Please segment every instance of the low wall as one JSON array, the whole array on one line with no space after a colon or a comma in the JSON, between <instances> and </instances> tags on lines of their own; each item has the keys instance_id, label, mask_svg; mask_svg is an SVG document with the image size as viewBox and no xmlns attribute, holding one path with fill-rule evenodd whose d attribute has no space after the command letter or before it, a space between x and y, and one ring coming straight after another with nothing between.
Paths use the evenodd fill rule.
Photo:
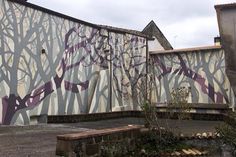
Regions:
<instances>
[{"instance_id":1,"label":"low wall","mask_svg":"<svg viewBox=\"0 0 236 157\"><path fill-rule=\"evenodd\" d=\"M87 114L69 115L62 115L48 116L48 123L73 123L87 121L94 121L110 119L120 118L133 117L143 117L143 113L140 111L118 111L116 112L109 112L99 113Z\"/></svg>"},{"instance_id":2,"label":"low wall","mask_svg":"<svg viewBox=\"0 0 236 157\"><path fill-rule=\"evenodd\" d=\"M140 136L142 126L123 126L125 127L120 127L116 128L99 130L94 130L86 132L77 133L61 135L58 135L57 138L56 155L68 157L82 156L84 157L101 156L103 152L104 154L104 149L111 148L114 144L114 146L118 144L122 147L122 151L130 151L135 149L135 139ZM107 151L111 151L113 150L109 150Z\"/></svg>"},{"instance_id":3,"label":"low wall","mask_svg":"<svg viewBox=\"0 0 236 157\"><path fill-rule=\"evenodd\" d=\"M95 113L90 114L86 114L68 115L58 115L48 116L47 119L47 123L74 123L90 121L95 121L111 119L132 117L139 118L145 117L142 111L118 111L116 112ZM230 109L225 105L218 104L189 104L191 109L191 112L189 113L192 120L223 120L223 114L227 113ZM172 111L176 109L167 108L166 106L157 106L156 110L157 112L157 116L160 118L169 118L176 119L179 112L178 109L176 111ZM170 111L175 114L171 114L173 116L170 116ZM42 116L38 116L39 119Z\"/></svg>"}]
</instances>

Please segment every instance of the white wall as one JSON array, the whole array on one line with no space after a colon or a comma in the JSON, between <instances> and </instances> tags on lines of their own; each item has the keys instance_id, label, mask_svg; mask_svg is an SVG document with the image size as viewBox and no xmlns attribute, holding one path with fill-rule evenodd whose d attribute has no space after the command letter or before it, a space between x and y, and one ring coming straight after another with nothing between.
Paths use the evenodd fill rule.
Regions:
<instances>
[{"instance_id":1,"label":"white wall","mask_svg":"<svg viewBox=\"0 0 236 157\"><path fill-rule=\"evenodd\" d=\"M156 39L154 40L150 40L148 41L149 51L155 51L160 50L164 50L164 49L159 42L156 37L152 37Z\"/></svg>"}]
</instances>

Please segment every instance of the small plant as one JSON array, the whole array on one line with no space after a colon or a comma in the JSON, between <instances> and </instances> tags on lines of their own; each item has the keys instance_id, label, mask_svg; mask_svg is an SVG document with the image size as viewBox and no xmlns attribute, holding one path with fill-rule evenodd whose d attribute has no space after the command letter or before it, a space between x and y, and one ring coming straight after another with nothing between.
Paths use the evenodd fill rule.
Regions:
<instances>
[{"instance_id":1,"label":"small plant","mask_svg":"<svg viewBox=\"0 0 236 157\"><path fill-rule=\"evenodd\" d=\"M177 115L179 120L188 119L190 119L190 115L189 113L191 109L189 103L188 105L188 101L189 93L190 93L189 88L185 87L178 87L180 88L173 89L171 93L171 98L170 103L168 107L170 113L173 114L176 112L178 112L178 114Z\"/></svg>"},{"instance_id":2,"label":"small plant","mask_svg":"<svg viewBox=\"0 0 236 157\"><path fill-rule=\"evenodd\" d=\"M139 101L142 112L143 111L144 115L145 125L148 131L141 136L138 140L137 145L138 143L137 150L138 150L137 154L141 154L141 156L157 156L162 152L171 152L179 148L183 148L187 146L181 143L178 136L175 135L170 129L167 123L167 128L162 128L160 124L160 122L155 104L152 104L153 91L152 91L155 87L155 75L154 70L152 65L150 65L149 70L153 71L152 74L147 75L147 80L142 80L142 82L138 87L140 93L139 94L141 98L141 101ZM182 87L172 91L172 101L171 106L180 109L181 111L181 114L184 110L186 113L190 109L187 103L187 99L189 95L189 91L184 87ZM182 118L182 116L178 118Z\"/></svg>"},{"instance_id":3,"label":"small plant","mask_svg":"<svg viewBox=\"0 0 236 157\"><path fill-rule=\"evenodd\" d=\"M183 145L177 136L175 136L173 132L171 132L169 128L162 128L157 114L157 109L155 105L151 103L152 95L152 91L154 84L155 80L153 75L149 75L148 78L147 84L143 84L143 85L142 89L146 89L144 90L139 90L144 93L142 94L145 99L144 100L142 104L140 104L142 110L144 114L145 125L148 130L148 131L141 136L138 140L138 150L142 151L137 153L142 154L141 156L157 156L162 152L171 152L179 148L183 148Z\"/></svg>"},{"instance_id":4,"label":"small plant","mask_svg":"<svg viewBox=\"0 0 236 157\"><path fill-rule=\"evenodd\" d=\"M141 82L138 87L139 91L139 97L141 97L140 102L139 100L139 105L144 114L145 126L151 130L154 128L160 128L159 121L158 123L158 118L156 110L156 108L155 104L152 104L153 93L153 89L155 84L155 75L151 74L148 74L146 78L141 80ZM149 66L151 71L154 67L153 66Z\"/></svg>"},{"instance_id":5,"label":"small plant","mask_svg":"<svg viewBox=\"0 0 236 157\"><path fill-rule=\"evenodd\" d=\"M145 127L148 128L150 129L148 130L152 130L154 128L160 128L157 115L156 111L156 107L152 105L147 102L145 102L145 104L144 102L142 106L141 104L141 108L143 112L145 117L144 116L145 123Z\"/></svg>"}]
</instances>

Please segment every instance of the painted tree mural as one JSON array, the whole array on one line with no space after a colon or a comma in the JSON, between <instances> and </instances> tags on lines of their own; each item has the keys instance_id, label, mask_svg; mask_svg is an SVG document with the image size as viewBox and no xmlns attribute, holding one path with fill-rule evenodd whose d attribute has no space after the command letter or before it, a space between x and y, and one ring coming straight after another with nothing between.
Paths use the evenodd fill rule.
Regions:
<instances>
[{"instance_id":1,"label":"painted tree mural","mask_svg":"<svg viewBox=\"0 0 236 157\"><path fill-rule=\"evenodd\" d=\"M156 93L158 93L157 99L159 103L168 102L170 99L170 93L172 89L182 86L189 87L191 92L191 97L188 102L197 103L225 103L229 104L234 105L234 97L228 80L224 70L225 70L224 51L222 50L209 50L207 51L197 52L192 52L164 54L157 54L152 56L153 62L155 67L154 72L156 77L157 89Z\"/></svg>"},{"instance_id":2,"label":"painted tree mural","mask_svg":"<svg viewBox=\"0 0 236 157\"><path fill-rule=\"evenodd\" d=\"M128 58L124 58L124 53L133 55L132 60L131 69L135 69L135 75L126 78L132 83L132 87L145 72L144 70L146 54L145 38L137 37L134 35L113 33L101 28L89 26L55 16L15 3L4 0L0 0L0 37L0 94L1 100L0 104L1 120L1 124L13 124L15 123L28 124L30 115L51 114L73 114L97 112L106 112L110 110L109 106L112 102L109 98L112 92L110 87L112 85L110 81L113 74L111 68L122 68L122 66L116 66L116 59L120 61L120 65L125 63ZM122 93L124 84L121 88L113 88L114 92ZM113 43L111 38L119 40ZM116 47L124 47L120 49ZM118 104L121 106L125 104Z\"/></svg>"},{"instance_id":3,"label":"painted tree mural","mask_svg":"<svg viewBox=\"0 0 236 157\"><path fill-rule=\"evenodd\" d=\"M139 94L140 92L138 87L142 79L145 79L146 75L146 44L145 46L146 41L145 39L133 35L129 35L123 36L119 34L112 33L109 39L109 42L112 46L112 50L113 50L112 54L113 86L114 91L112 96L113 100L113 104L114 109L123 110L131 110L135 109L136 111L140 107L138 102L140 97Z\"/></svg>"},{"instance_id":4,"label":"painted tree mural","mask_svg":"<svg viewBox=\"0 0 236 157\"><path fill-rule=\"evenodd\" d=\"M46 13L20 4L5 0L0 0L0 116L0 124L29 124L31 115L39 115L43 114L54 115L89 113L104 112L126 110L137 110L142 100L140 86L146 82L147 72L147 60L146 55L147 39L138 35L126 33L118 33L109 29L95 25L72 21L68 19ZM156 83L153 89L156 97L155 103L169 102L172 88L182 86L191 87L191 97L188 102L199 103L227 103L233 106L235 100L228 80L225 74L224 50L210 50L202 52L160 54L152 55L149 70L152 76L155 76Z\"/></svg>"}]
</instances>

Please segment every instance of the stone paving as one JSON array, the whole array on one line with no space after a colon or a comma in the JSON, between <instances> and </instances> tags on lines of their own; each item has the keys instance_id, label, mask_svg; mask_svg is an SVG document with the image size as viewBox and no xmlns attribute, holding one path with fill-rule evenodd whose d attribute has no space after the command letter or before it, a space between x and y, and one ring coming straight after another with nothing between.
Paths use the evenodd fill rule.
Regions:
<instances>
[{"instance_id":1,"label":"stone paving","mask_svg":"<svg viewBox=\"0 0 236 157\"><path fill-rule=\"evenodd\" d=\"M27 126L0 126L0 157L56 157L55 153L56 145L56 136L61 134L77 132L80 132L92 129L99 129L116 127L128 125L143 125L143 119L139 118L123 118L121 119L116 119L106 120L91 122L85 122L65 124L54 124ZM218 121L195 121L191 120L189 121L167 120L160 120L161 126L166 127L167 125L171 126L179 131L183 132L182 133L191 135L192 133L205 132L215 132L215 127L223 123Z\"/></svg>"}]
</instances>

